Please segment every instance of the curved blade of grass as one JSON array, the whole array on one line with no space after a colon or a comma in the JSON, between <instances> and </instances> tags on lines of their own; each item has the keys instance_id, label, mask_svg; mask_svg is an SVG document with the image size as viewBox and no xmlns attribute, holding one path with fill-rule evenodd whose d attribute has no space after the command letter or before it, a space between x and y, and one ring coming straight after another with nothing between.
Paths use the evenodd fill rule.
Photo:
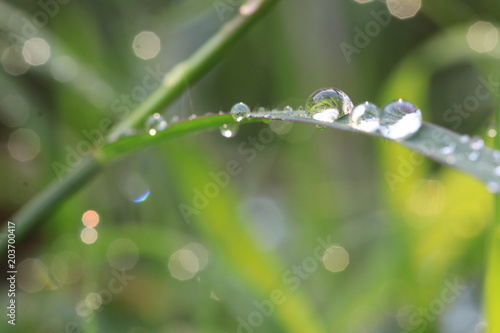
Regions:
<instances>
[{"instance_id":1,"label":"curved blade of grass","mask_svg":"<svg viewBox=\"0 0 500 333\"><path fill-rule=\"evenodd\" d=\"M493 190L500 185L500 176L495 173L496 167L500 165L500 152L487 147L480 150L475 151L470 147L469 138L434 124L424 122L418 132L407 138L397 141L400 144L439 163L455 168L480 180ZM149 145L155 142L159 142L184 133L193 132L195 128L203 127L208 128L236 122L228 115L212 115L198 118L194 120L175 124L166 130L158 133L154 137L147 134L126 138L104 146L101 151L103 161L110 159L128 152L136 150ZM313 124L313 125L360 133L385 138L378 132L370 133L362 132L351 127L348 122L348 117L344 117L332 123L327 123L303 116L299 114L295 115L278 111L262 113L253 113L244 122L263 120L280 120ZM455 147L451 154L442 149L451 146ZM470 154L474 154L478 151L480 156L469 158Z\"/></svg>"},{"instance_id":2,"label":"curved blade of grass","mask_svg":"<svg viewBox=\"0 0 500 333\"><path fill-rule=\"evenodd\" d=\"M132 136L107 144L95 151L94 156L88 158L79 171L74 171L60 184L55 184L43 192L28 205L11 218L18 223L18 237L22 237L35 223L53 209L72 190L84 184L85 180L89 178L103 165L118 157L156 143L208 129L235 122L229 114L199 117L195 119L177 123L153 136L146 134ZM418 132L408 138L398 141L402 145L440 163L453 167L482 181L491 188L499 185L500 177L494 173L500 161L500 152L487 147L482 149L479 158L473 161L467 157L472 151L468 143L463 143L461 135L436 125L424 122ZM380 133L367 133L356 130L349 126L347 117L342 118L335 122L327 123L297 115L287 114L277 111L264 114L254 113L244 122L267 120L282 120L296 122L308 123L323 127L327 127L382 137ZM451 144L456 145L455 151L451 154L444 154L440 149ZM5 240L7 234L2 234L1 240ZM449 162L454 159L453 165Z\"/></svg>"}]
</instances>

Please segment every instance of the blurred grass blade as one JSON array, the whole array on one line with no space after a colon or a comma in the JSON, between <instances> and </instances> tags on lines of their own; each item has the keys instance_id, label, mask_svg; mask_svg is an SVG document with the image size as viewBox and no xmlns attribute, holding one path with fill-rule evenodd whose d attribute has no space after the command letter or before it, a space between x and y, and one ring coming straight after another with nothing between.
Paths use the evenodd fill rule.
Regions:
<instances>
[{"instance_id":1,"label":"blurred grass blade","mask_svg":"<svg viewBox=\"0 0 500 333\"><path fill-rule=\"evenodd\" d=\"M496 201L496 218L492 227L490 243L488 253L487 267L484 291L485 297L486 313L485 313L488 326L488 332L500 332L500 303L499 299L500 291L500 226L499 222L500 216L498 209L500 205L500 196L497 196Z\"/></svg>"},{"instance_id":2,"label":"blurred grass blade","mask_svg":"<svg viewBox=\"0 0 500 333\"><path fill-rule=\"evenodd\" d=\"M283 327L283 332L298 333L306 332L311 333L327 332L321 326L317 315L301 290L293 290L283 282L285 269L272 254L260 251L257 245L240 219L235 209L237 201L231 193L231 188L222 187L212 199L201 209L197 212L192 214L192 225L201 231L214 245L220 249L219 256L227 261L230 268L246 282L257 298L253 304L263 302L271 304L271 300L276 292L281 293L286 300L282 303L272 305L274 314L269 313L268 321L275 317ZM168 150L169 156L176 156L175 160L170 163L174 170L182 202L190 206L193 201L193 190L214 181L206 170L217 170L217 168L210 164L203 152L192 154L185 154L186 146L169 145ZM196 151L196 147L190 147L189 152ZM185 165L189 165L189 172L185 172ZM242 318L246 321L248 314L243 314Z\"/></svg>"},{"instance_id":3,"label":"blurred grass blade","mask_svg":"<svg viewBox=\"0 0 500 333\"><path fill-rule=\"evenodd\" d=\"M186 60L176 65L164 78L161 86L146 100L135 110L115 127L109 137L110 142L116 140L123 132L140 124L150 115L156 112L161 112L163 108L172 102L185 90L188 83L192 83L201 77L210 69L221 56L226 49L258 19L265 13L267 9L277 2L277 0L249 0L241 6L241 9L246 8L250 10L239 10L239 14L226 24L209 40L190 57Z\"/></svg>"},{"instance_id":4,"label":"blurred grass blade","mask_svg":"<svg viewBox=\"0 0 500 333\"><path fill-rule=\"evenodd\" d=\"M149 115L161 110L174 101L187 87L186 83L195 81L203 76L217 61L228 47L269 9L278 0L251 0L244 4L248 10L239 12L234 18L225 24L204 44L190 57L173 68L165 77L162 85L121 122L116 126L108 138L111 141L117 138L126 130L137 125ZM17 239L21 240L31 228L58 205L64 201L70 194L80 187L98 171L99 165L100 149L96 149L94 155L86 158L84 167L78 167L63 179L52 184L22 207L10 220L15 222L18 226ZM0 242L5 242L7 238L7 226L5 225L0 236ZM205 124L209 127L214 124Z\"/></svg>"}]
</instances>

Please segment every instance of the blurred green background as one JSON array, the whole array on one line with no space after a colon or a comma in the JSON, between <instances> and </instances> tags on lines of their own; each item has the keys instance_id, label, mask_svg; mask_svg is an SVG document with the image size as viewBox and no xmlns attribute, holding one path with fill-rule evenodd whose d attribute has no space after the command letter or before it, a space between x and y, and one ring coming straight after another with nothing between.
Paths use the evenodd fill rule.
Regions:
<instances>
[{"instance_id":1,"label":"blurred green background","mask_svg":"<svg viewBox=\"0 0 500 333\"><path fill-rule=\"evenodd\" d=\"M482 309L486 230L492 219L492 197L481 183L452 169L443 168L388 141L301 124L272 123L243 125L235 137L225 138L217 131L203 132L149 148L117 160L65 202L28 238L17 244L18 282L16 327L9 326L4 318L0 326L4 332L381 332L486 332ZM381 2L287 0L281 1L226 53L222 61L197 83L186 82L185 94L162 114L168 122L210 112L229 111L232 105L241 101L252 107L278 108L303 105L308 95L320 87L336 87L347 93L356 105L367 100L381 105L398 98L406 98L421 107L425 119L462 133L482 135L490 146L497 129L490 119L496 107L496 59L500 56L497 23L500 19L500 3L493 1L422 1L408 0ZM100 140L96 132L104 118L116 121L151 92L144 80L154 72L163 74L190 55L237 12L241 1L70 1L0 1L0 141L0 201L2 222L58 176L57 163L67 165L74 151L85 150ZM231 163L239 163L238 173L230 176ZM8 303L2 288L2 309Z\"/></svg>"}]
</instances>

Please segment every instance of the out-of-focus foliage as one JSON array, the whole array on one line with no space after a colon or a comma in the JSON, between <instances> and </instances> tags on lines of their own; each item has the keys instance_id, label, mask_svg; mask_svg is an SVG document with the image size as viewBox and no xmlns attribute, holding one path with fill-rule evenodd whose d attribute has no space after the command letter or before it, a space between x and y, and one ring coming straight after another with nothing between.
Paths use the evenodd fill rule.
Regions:
<instances>
[{"instance_id":1,"label":"out-of-focus foliage","mask_svg":"<svg viewBox=\"0 0 500 333\"><path fill-rule=\"evenodd\" d=\"M388 141L300 124L242 125L235 137L225 138L217 131L200 133L140 151L116 161L57 209L32 236L17 245L18 281L16 330L33 332L483 332L482 283L484 278L486 230L492 221L493 199L482 184L456 171L436 165ZM420 9L417 1L311 1L283 0L226 54L224 60L198 83L187 83L184 95L162 114L168 122L210 112L227 111L240 100L253 108L303 105L308 94L321 87L336 87L346 92L356 105L366 100L381 104L402 97L421 107L425 119L463 133L482 135L490 146L498 129L491 122L500 81L491 64L500 54L497 25L500 20L500 4L493 1L426 1ZM1 212L3 222L46 185L77 163L83 153L100 142L103 134L150 94L160 76L191 54L237 11L240 1L145 1L44 1L0 2L0 62ZM388 5L397 16L417 11L412 18L400 19L389 13ZM3 318L2 331L12 329Z\"/></svg>"}]
</instances>

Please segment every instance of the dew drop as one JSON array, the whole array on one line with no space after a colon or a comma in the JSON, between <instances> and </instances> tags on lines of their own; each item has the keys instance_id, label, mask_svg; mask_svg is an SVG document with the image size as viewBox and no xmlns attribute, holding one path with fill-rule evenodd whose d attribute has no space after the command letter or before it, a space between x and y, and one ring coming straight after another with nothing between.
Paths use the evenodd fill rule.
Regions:
<instances>
[{"instance_id":1,"label":"dew drop","mask_svg":"<svg viewBox=\"0 0 500 333\"><path fill-rule=\"evenodd\" d=\"M473 162L478 160L480 156L480 151L476 150L473 151L468 154L468 159Z\"/></svg>"},{"instance_id":2,"label":"dew drop","mask_svg":"<svg viewBox=\"0 0 500 333\"><path fill-rule=\"evenodd\" d=\"M497 176L500 176L500 166L497 166L494 170L494 174Z\"/></svg>"},{"instance_id":3,"label":"dew drop","mask_svg":"<svg viewBox=\"0 0 500 333\"><path fill-rule=\"evenodd\" d=\"M353 105L349 97L345 93L340 90L332 88L325 88L316 91L310 95L306 101L305 108L306 110L312 117L314 119L326 122L332 122L341 117L350 113L353 109Z\"/></svg>"},{"instance_id":4,"label":"dew drop","mask_svg":"<svg viewBox=\"0 0 500 333\"><path fill-rule=\"evenodd\" d=\"M467 135L463 134L465 135L461 135L459 139L460 142L464 144L469 143L470 139L470 137L471 136Z\"/></svg>"},{"instance_id":5,"label":"dew drop","mask_svg":"<svg viewBox=\"0 0 500 333\"><path fill-rule=\"evenodd\" d=\"M259 107L257 110L258 113L265 113L266 111L267 110L263 107Z\"/></svg>"},{"instance_id":6,"label":"dew drop","mask_svg":"<svg viewBox=\"0 0 500 333\"><path fill-rule=\"evenodd\" d=\"M447 155L451 154L455 151L456 145L453 141L449 139L445 139L444 143L443 144L440 148L440 152L445 155Z\"/></svg>"},{"instance_id":7,"label":"dew drop","mask_svg":"<svg viewBox=\"0 0 500 333\"><path fill-rule=\"evenodd\" d=\"M297 110L297 111L302 112L304 112L304 107L303 106L299 106Z\"/></svg>"},{"instance_id":8,"label":"dew drop","mask_svg":"<svg viewBox=\"0 0 500 333\"><path fill-rule=\"evenodd\" d=\"M493 156L495 163L500 164L500 152L499 150L495 150L494 152L493 150Z\"/></svg>"},{"instance_id":9,"label":"dew drop","mask_svg":"<svg viewBox=\"0 0 500 333\"><path fill-rule=\"evenodd\" d=\"M231 114L234 120L238 122L240 122L249 116L250 112L250 111L249 107L245 104L240 102L234 105L231 110Z\"/></svg>"},{"instance_id":10,"label":"dew drop","mask_svg":"<svg viewBox=\"0 0 500 333\"><path fill-rule=\"evenodd\" d=\"M377 130L380 124L380 110L374 103L366 102L355 107L349 115L349 120L352 127L365 132L373 132Z\"/></svg>"},{"instance_id":11,"label":"dew drop","mask_svg":"<svg viewBox=\"0 0 500 333\"><path fill-rule=\"evenodd\" d=\"M193 114L189 116L188 119L189 120L193 120L197 118L197 115L195 114Z\"/></svg>"},{"instance_id":12,"label":"dew drop","mask_svg":"<svg viewBox=\"0 0 500 333\"><path fill-rule=\"evenodd\" d=\"M395 140L402 139L411 135L418 131L422 124L422 115L420 110L410 102L401 99L389 103L381 110L380 121L380 131L384 137Z\"/></svg>"},{"instance_id":13,"label":"dew drop","mask_svg":"<svg viewBox=\"0 0 500 333\"><path fill-rule=\"evenodd\" d=\"M284 107L283 111L287 113L293 113L293 108L291 106L287 106L285 107Z\"/></svg>"},{"instance_id":14,"label":"dew drop","mask_svg":"<svg viewBox=\"0 0 500 333\"><path fill-rule=\"evenodd\" d=\"M231 138L235 136L236 136L237 132L238 132L239 128L238 124L225 124L221 126L220 125L219 130L220 132L223 137L227 138Z\"/></svg>"},{"instance_id":15,"label":"dew drop","mask_svg":"<svg viewBox=\"0 0 500 333\"><path fill-rule=\"evenodd\" d=\"M477 136L475 136L471 138L469 144L470 144L470 148L474 150L479 150L483 148L484 146L484 140Z\"/></svg>"},{"instance_id":16,"label":"dew drop","mask_svg":"<svg viewBox=\"0 0 500 333\"><path fill-rule=\"evenodd\" d=\"M166 120L158 113L155 113L149 117L146 121L146 129L149 133L152 136L156 135L156 133L165 129L168 125Z\"/></svg>"}]
</instances>

